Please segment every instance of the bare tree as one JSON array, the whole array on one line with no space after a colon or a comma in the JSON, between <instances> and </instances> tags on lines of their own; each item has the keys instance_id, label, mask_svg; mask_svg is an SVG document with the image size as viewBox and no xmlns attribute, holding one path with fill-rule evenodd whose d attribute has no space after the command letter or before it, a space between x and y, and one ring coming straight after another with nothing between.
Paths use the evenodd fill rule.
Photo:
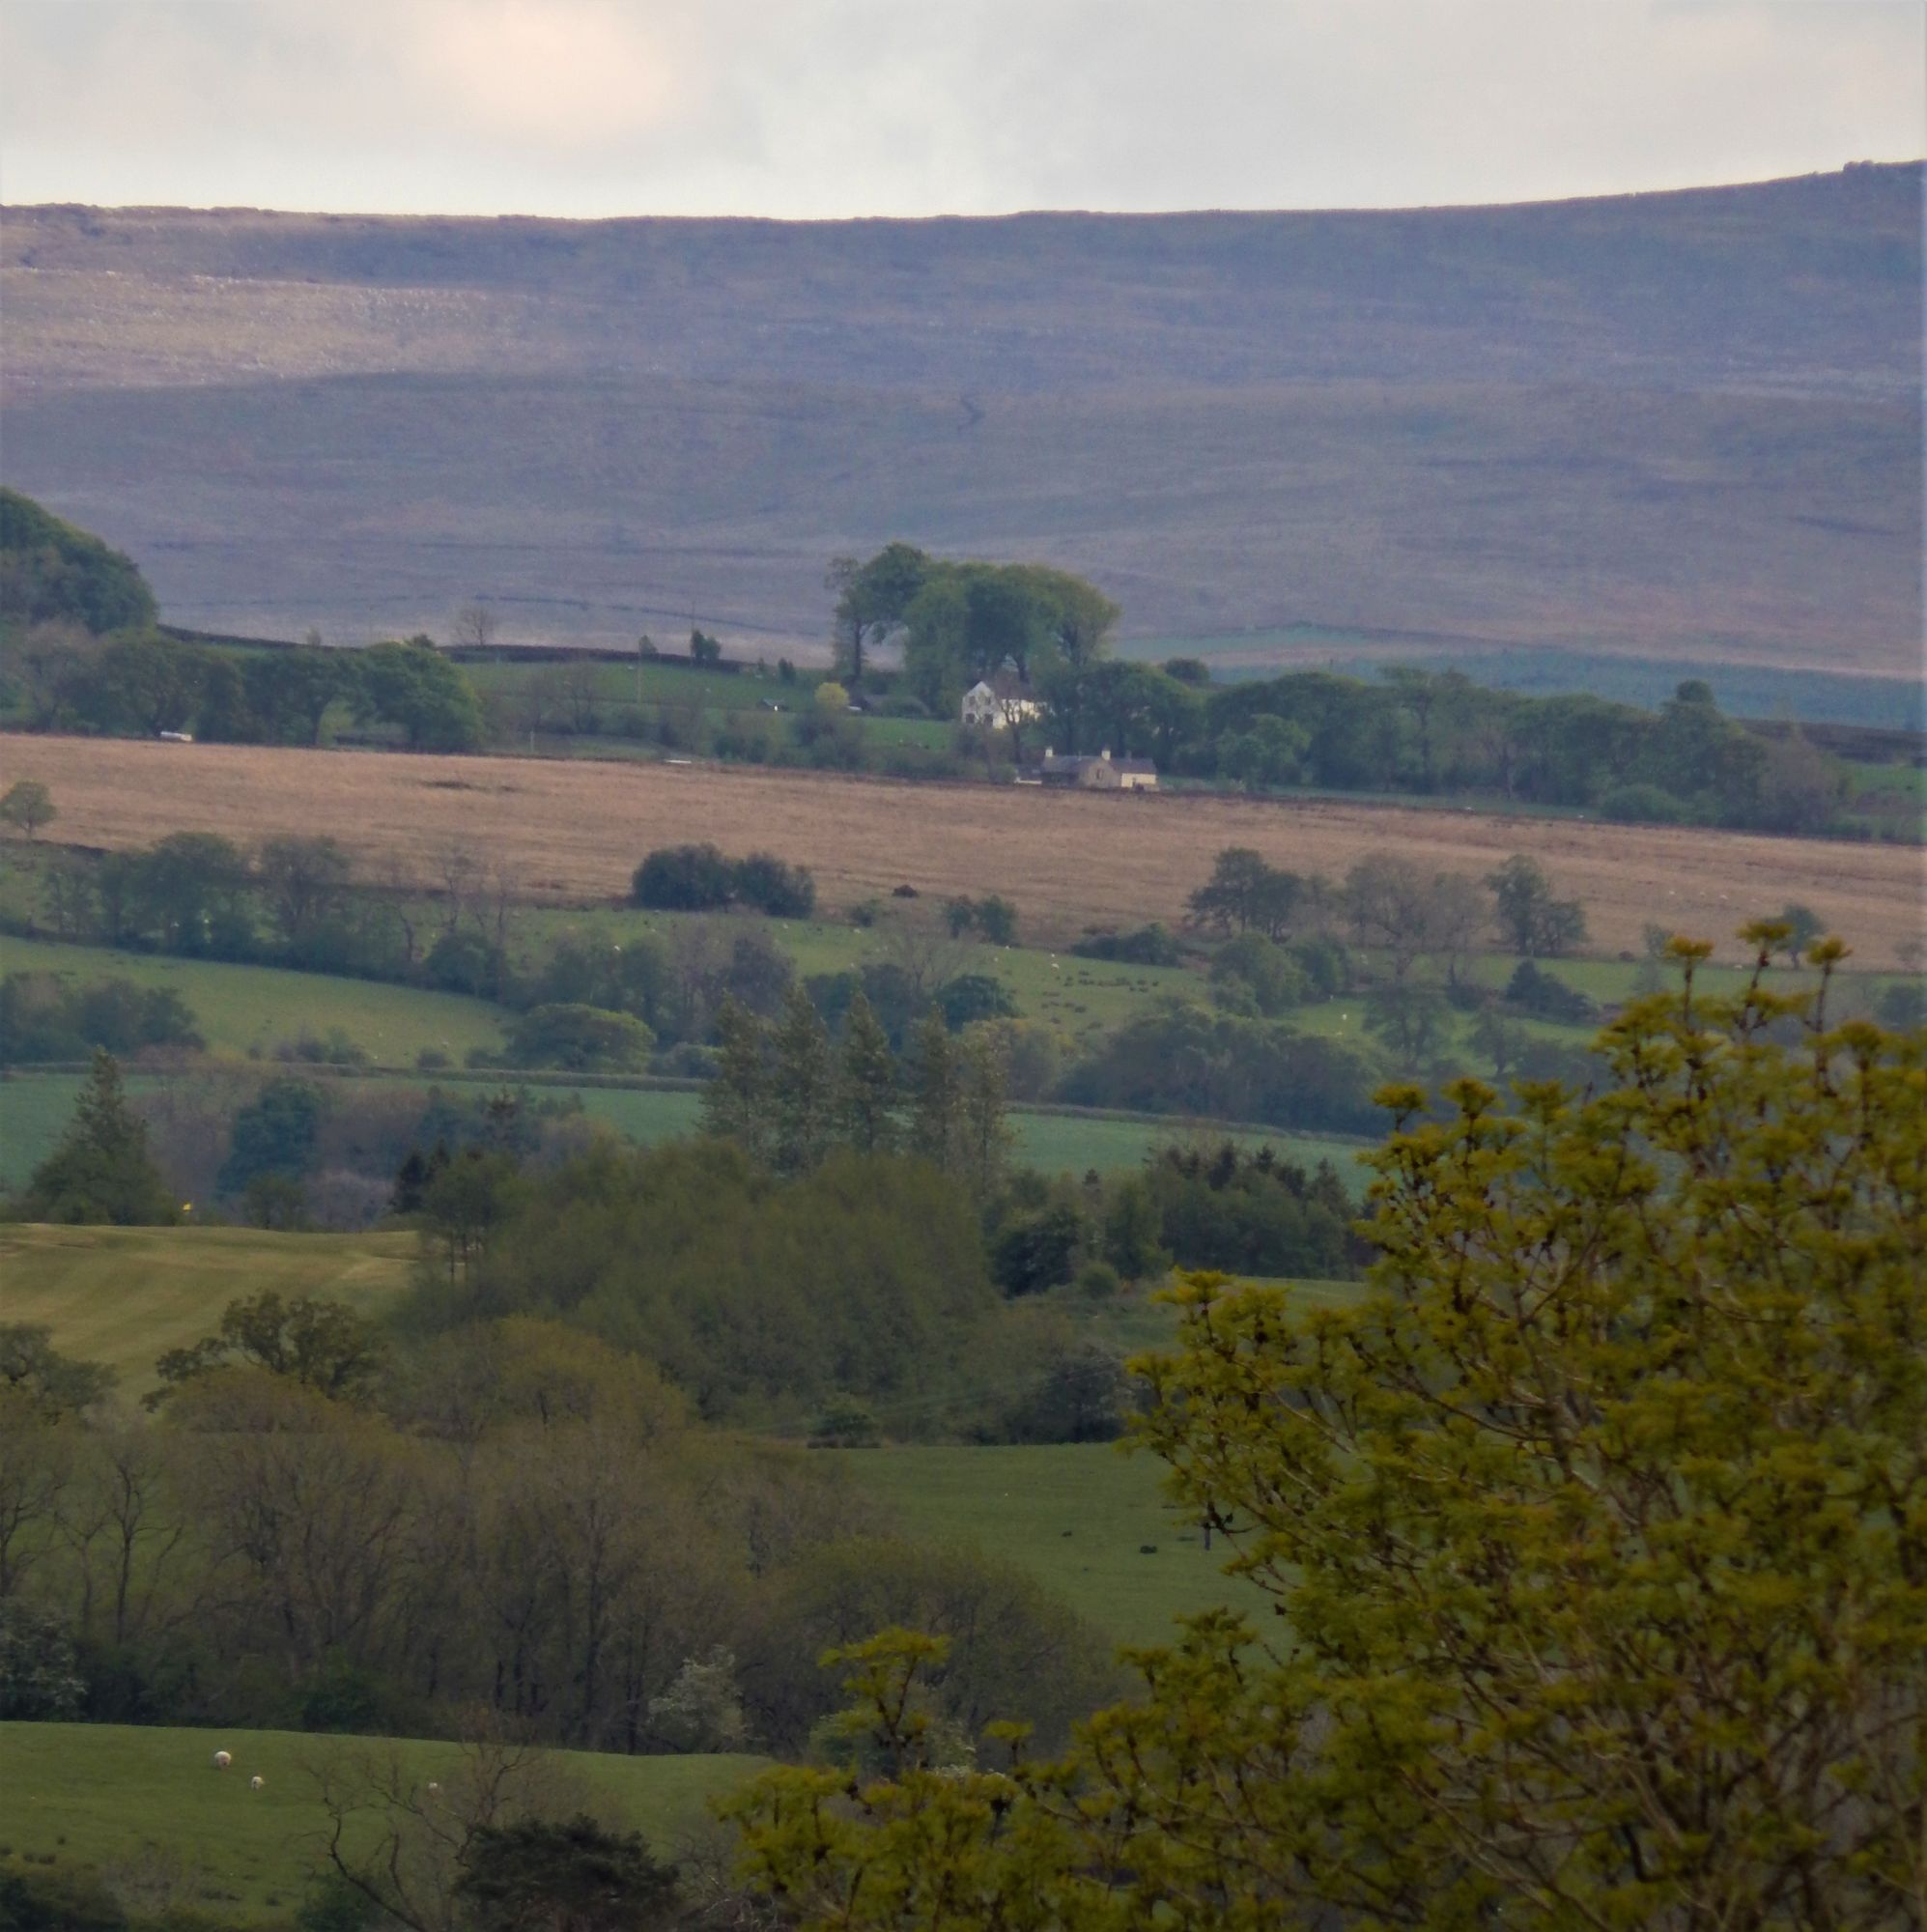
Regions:
<instances>
[{"instance_id":1,"label":"bare tree","mask_svg":"<svg viewBox=\"0 0 1927 1932\"><path fill-rule=\"evenodd\" d=\"M420 1778L393 1745L341 1745L306 1765L328 1821L321 1835L321 1850L330 1867L370 1904L413 1932L456 1932L465 1921L458 1885L479 1833L524 1818L583 1807L580 1794L548 1755L490 1728L463 1747L459 1762L440 1779Z\"/></svg>"},{"instance_id":2,"label":"bare tree","mask_svg":"<svg viewBox=\"0 0 1927 1932\"><path fill-rule=\"evenodd\" d=\"M481 603L471 603L462 607L455 614L452 629L453 641L459 646L481 650L491 649L498 639L499 620L489 607Z\"/></svg>"},{"instance_id":3,"label":"bare tree","mask_svg":"<svg viewBox=\"0 0 1927 1932\"><path fill-rule=\"evenodd\" d=\"M465 917L480 903L485 873L483 862L472 846L457 839L441 847L436 854L433 862L443 903L442 919L444 934L452 935L459 931ZM479 925L482 916L478 910L475 915Z\"/></svg>"},{"instance_id":4,"label":"bare tree","mask_svg":"<svg viewBox=\"0 0 1927 1932\"><path fill-rule=\"evenodd\" d=\"M573 656L556 668L557 689L566 709L572 730L579 735L594 734L600 722L601 684L600 668L594 661Z\"/></svg>"}]
</instances>

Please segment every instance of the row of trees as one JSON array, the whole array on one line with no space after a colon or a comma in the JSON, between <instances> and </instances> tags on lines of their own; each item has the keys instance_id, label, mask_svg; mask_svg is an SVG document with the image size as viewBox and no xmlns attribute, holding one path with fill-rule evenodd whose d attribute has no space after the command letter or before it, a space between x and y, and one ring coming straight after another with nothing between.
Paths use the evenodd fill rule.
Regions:
<instances>
[{"instance_id":1,"label":"row of trees","mask_svg":"<svg viewBox=\"0 0 1927 1932\"><path fill-rule=\"evenodd\" d=\"M1012 1139L1006 1117L1007 1076L996 1033L981 1028L953 1036L940 1009L932 1006L917 1028L906 1065L899 1062L865 995L858 991L842 1017L840 1043L835 1046L817 1004L796 987L774 1022L764 1020L735 1002L725 1004L719 1020L721 1047L714 1074L702 1094L705 1129L736 1144L779 1174L796 1174L818 1166L838 1147L867 1157L906 1151L984 1194L998 1186Z\"/></svg>"},{"instance_id":2,"label":"row of trees","mask_svg":"<svg viewBox=\"0 0 1927 1932\"><path fill-rule=\"evenodd\" d=\"M799 1451L732 1440L694 1426L684 1400L644 1361L553 1321L519 1318L472 1322L429 1340L399 1345L337 1306L261 1295L235 1304L207 1343L171 1355L151 1415L112 1404L104 1372L64 1359L35 1327L0 1327L0 1705L10 1716L447 1735L484 1710L527 1739L632 1753L760 1747L800 1754L836 1695L815 1662L822 1649L879 1614L965 1631L972 1615L987 1619L982 1641L955 1677L950 1707L972 1734L1032 1674L1056 1684L1056 1735L1111 1688L1102 1640L1006 1565L896 1543L833 1472Z\"/></svg>"},{"instance_id":3,"label":"row of trees","mask_svg":"<svg viewBox=\"0 0 1927 1932\"><path fill-rule=\"evenodd\" d=\"M1415 961L1429 954L1444 954L1456 964L1491 936L1523 958L1556 957L1575 950L1586 938L1586 918L1579 899L1559 897L1543 867L1526 854L1515 854L1483 879L1453 871L1428 872L1414 862L1391 852L1373 853L1353 864L1339 887L1318 874L1303 876L1271 866L1251 847L1228 847L1219 853L1209 879L1190 895L1188 906L1193 924L1221 934L1255 935L1276 941L1294 931L1347 926L1354 941L1382 954L1395 978L1403 979Z\"/></svg>"},{"instance_id":4,"label":"row of trees","mask_svg":"<svg viewBox=\"0 0 1927 1932\"><path fill-rule=\"evenodd\" d=\"M474 750L485 734L483 709L468 675L422 636L350 652L307 646L240 655L222 648L194 646L150 628L118 632L100 640L58 626L41 626L8 651L5 669L13 699L29 729L144 735L182 731L213 742L312 745L321 742L326 720L339 705L363 726L392 728L411 750L449 753Z\"/></svg>"}]
</instances>

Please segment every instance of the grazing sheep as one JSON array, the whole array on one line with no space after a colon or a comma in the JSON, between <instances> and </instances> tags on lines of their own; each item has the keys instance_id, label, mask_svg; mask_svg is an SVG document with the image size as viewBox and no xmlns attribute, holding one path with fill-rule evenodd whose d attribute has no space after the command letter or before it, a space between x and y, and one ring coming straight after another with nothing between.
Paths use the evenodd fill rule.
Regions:
<instances>
[{"instance_id":1,"label":"grazing sheep","mask_svg":"<svg viewBox=\"0 0 1927 1932\"><path fill-rule=\"evenodd\" d=\"M224 1749L216 1749L213 1755L213 1766L217 1770L224 1770L228 1768L232 1761L230 1752Z\"/></svg>"},{"instance_id":2,"label":"grazing sheep","mask_svg":"<svg viewBox=\"0 0 1927 1932\"><path fill-rule=\"evenodd\" d=\"M264 1788L265 1780L261 1775L255 1775L250 1779L250 1790L259 1791Z\"/></svg>"}]
</instances>

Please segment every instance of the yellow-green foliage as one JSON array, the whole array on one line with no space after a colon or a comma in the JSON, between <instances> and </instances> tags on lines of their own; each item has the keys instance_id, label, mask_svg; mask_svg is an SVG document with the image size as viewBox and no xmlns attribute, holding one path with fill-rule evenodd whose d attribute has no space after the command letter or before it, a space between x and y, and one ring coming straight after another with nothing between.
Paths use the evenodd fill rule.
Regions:
<instances>
[{"instance_id":1,"label":"yellow-green foliage","mask_svg":"<svg viewBox=\"0 0 1927 1932\"><path fill-rule=\"evenodd\" d=\"M1140 1656L1146 1697L1098 1717L1064 1764L992 1774L950 1764L916 1688L936 1659L927 1641L897 1633L845 1653L885 1776L867 1783L832 1770L776 1773L744 1806L753 1871L811 1927L1270 1928L1334 1923L1563 1928L1919 1924L1927 1888L1920 1753L1927 1718L1927 1041L1853 1023L1828 1031L1820 997L1775 995L1763 969L1783 929L1759 927L1763 973L1735 999L1700 999L1686 944L1685 991L1634 1005L1602 1037L1613 1079L1593 1098L1530 1088L1510 1107L1480 1083L1460 1082L1446 1119L1408 1118L1376 1159L1374 1292L1354 1308L1296 1309L1281 1292L1193 1275L1182 1289L1179 1348L1147 1363L1157 1400L1145 1427L1187 1513L1215 1516L1237 1549L1231 1568L1288 1610L1290 1644L1253 1651L1250 1629L1227 1611L1194 1619L1177 1647Z\"/></svg>"}]
</instances>

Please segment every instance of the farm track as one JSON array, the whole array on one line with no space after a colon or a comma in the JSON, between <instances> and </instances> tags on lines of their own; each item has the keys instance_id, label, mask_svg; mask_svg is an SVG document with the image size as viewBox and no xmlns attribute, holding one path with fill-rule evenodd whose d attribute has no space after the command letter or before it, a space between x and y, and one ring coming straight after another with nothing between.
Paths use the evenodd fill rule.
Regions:
<instances>
[{"instance_id":1,"label":"farm track","mask_svg":"<svg viewBox=\"0 0 1927 1932\"><path fill-rule=\"evenodd\" d=\"M1337 875L1368 852L1395 851L1431 868L1486 873L1512 851L1527 852L1588 909L1593 952L1637 951L1648 921L1715 941L1732 957L1731 933L1746 919L1801 900L1851 941L1863 964L1891 969L1896 947L1922 927L1922 858L1917 849L1401 807L1193 796L1136 798L762 770L212 746L9 735L0 741L7 779L39 778L54 792L59 840L111 849L145 844L172 831L217 832L243 843L277 834L326 834L405 879L431 887L452 846L507 866L519 896L563 903L622 895L638 859L655 846L708 838L733 855L765 848L810 867L832 911L908 883L926 897L1001 893L1019 907L1026 938L1065 942L1091 926L1176 921L1222 846L1245 844L1290 870Z\"/></svg>"}]
</instances>

